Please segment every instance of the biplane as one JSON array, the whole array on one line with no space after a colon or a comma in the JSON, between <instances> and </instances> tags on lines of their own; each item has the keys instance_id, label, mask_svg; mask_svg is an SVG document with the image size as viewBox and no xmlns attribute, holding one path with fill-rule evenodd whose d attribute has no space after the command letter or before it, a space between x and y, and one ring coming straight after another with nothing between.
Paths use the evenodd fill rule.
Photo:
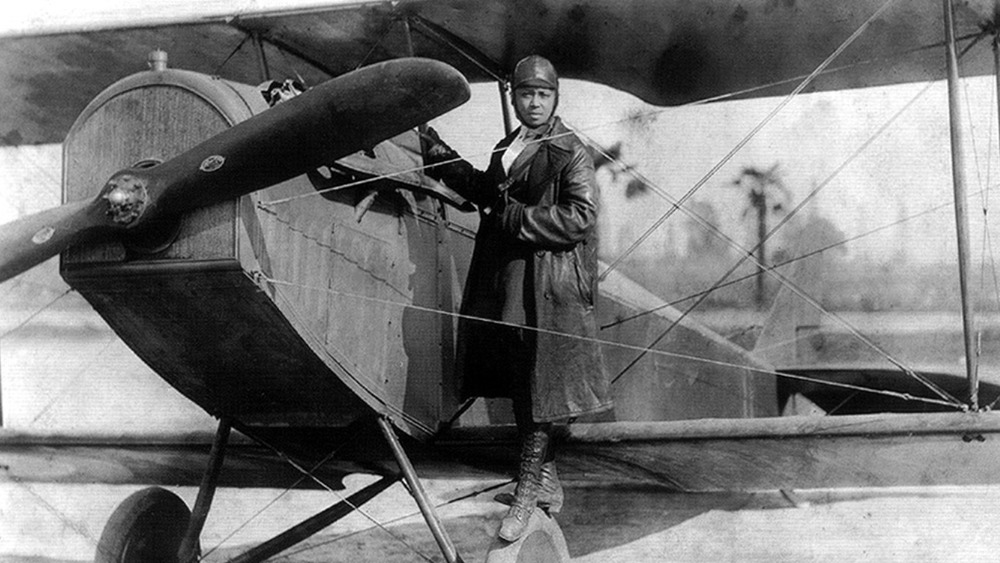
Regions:
<instances>
[{"instance_id":1,"label":"biplane","mask_svg":"<svg viewBox=\"0 0 1000 563\"><path fill-rule=\"evenodd\" d=\"M193 508L162 487L147 488L124 500L107 524L95 557L97 561L194 561L200 557L199 536L224 470L232 430L312 477L323 471L377 473L383 479L233 560L262 562L317 532L403 478L448 562L462 560L419 484L422 460L490 470L511 466L515 429L502 404L461 401L454 358L459 307L477 220L462 197L422 173L420 129L468 100L470 83L499 83L516 60L533 52L551 58L564 77L602 83L661 107L764 97L947 79L950 89L956 215L966 374L919 369L900 360L813 297L808 286L764 263L689 208L690 197L718 171L714 167L680 199L661 192L663 212L648 234L679 212L738 250L739 261L703 294L723 286L747 260L783 286L761 335L742 346L694 321L692 302L673 304L629 278L619 267L625 256L607 256L600 286L601 340L614 381L615 411L562 426L559 456L562 478L613 483L649 481L684 490L707 490L994 483L1000 422L979 399L980 389L996 395L998 381L979 382L970 275L958 68L968 75L990 75L999 63L974 47L997 42L997 6L989 2L863 0L858 2L730 1L417 1L301 3L243 13L196 11L165 19L140 14L94 25L42 20L0 39L3 107L0 134L8 145L62 142L64 205L0 226L0 278L17 284L17 276L58 253L59 272L142 361L219 423ZM797 318L803 309L822 316L881 355L882 363L817 367L800 363L817 341L816 324ZM7 431L0 440L6 473L17 479L20 458L55 448L84 460L88 448L104 452L136 446ZM566 552L555 520L538 512L534 531L517 544L495 546L489 560L560 560ZM293 63L308 91L271 108L255 84L272 79L278 60ZM783 416L791 400L809 400L830 412L859 394L876 396L839 416Z\"/></svg>"}]
</instances>

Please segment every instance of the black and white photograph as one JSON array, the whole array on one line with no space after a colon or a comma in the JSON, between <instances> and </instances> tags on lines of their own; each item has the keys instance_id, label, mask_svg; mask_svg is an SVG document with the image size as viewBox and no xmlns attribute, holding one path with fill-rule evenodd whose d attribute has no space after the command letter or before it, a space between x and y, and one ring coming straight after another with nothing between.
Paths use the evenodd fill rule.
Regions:
<instances>
[{"instance_id":1,"label":"black and white photograph","mask_svg":"<svg viewBox=\"0 0 1000 563\"><path fill-rule=\"evenodd\" d=\"M5 7L0 34L0 563L222 563L364 561L383 563L759 563L991 561L1000 545L1000 225L991 203L1000 197L1000 0L163 0L153 3L55 0Z\"/></svg>"}]
</instances>

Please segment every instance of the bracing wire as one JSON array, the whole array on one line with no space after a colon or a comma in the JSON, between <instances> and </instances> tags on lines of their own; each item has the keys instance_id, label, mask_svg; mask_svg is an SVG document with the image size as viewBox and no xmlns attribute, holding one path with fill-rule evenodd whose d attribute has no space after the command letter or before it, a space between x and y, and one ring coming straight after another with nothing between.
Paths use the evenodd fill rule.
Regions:
<instances>
[{"instance_id":1,"label":"bracing wire","mask_svg":"<svg viewBox=\"0 0 1000 563\"><path fill-rule=\"evenodd\" d=\"M347 375L364 391L366 395L379 404L381 408L389 414L405 421L409 424L424 431L429 434L433 434L433 430L425 423L398 406L390 402L370 388L370 384L355 376L351 370L345 370ZM257 284L271 282L271 280L264 272L247 272L246 275ZM298 231L299 236L306 236L304 232ZM339 352L342 357L348 357L343 352ZM388 304L393 302L387 300ZM328 247L328 251L333 249Z\"/></svg>"},{"instance_id":2,"label":"bracing wire","mask_svg":"<svg viewBox=\"0 0 1000 563\"><path fill-rule=\"evenodd\" d=\"M992 236L987 228L985 235L986 246L989 250L988 254L991 265L994 296L997 304L1000 305L1000 277L998 277L998 270L995 255L993 251ZM984 294L986 291L985 287L981 290ZM984 268L985 266L985 256L984 258ZM984 279L983 284L985 286L985 280Z\"/></svg>"},{"instance_id":3,"label":"bracing wire","mask_svg":"<svg viewBox=\"0 0 1000 563\"><path fill-rule=\"evenodd\" d=\"M819 184L791 211L776 225L767 234L753 249L747 250L721 232L718 228L688 209L680 209L686 214L694 218L716 236L720 236L740 252L741 258L706 291L699 293L697 301L689 307L666 329L650 344L650 348L667 336L679 322L695 309L712 293L724 285L726 279L748 260L762 268L762 273L772 276L786 285L779 273L756 260L754 253L786 224L827 186L850 164L858 157L908 109L932 87L934 83L929 83L863 143L840 165ZM857 330L810 298L805 301L825 315L836 318L863 342L884 356L891 362L908 374L916 378L943 397L949 398L946 394L931 382L924 379L914 371L902 365L869 339L860 334ZM638 174L635 176L647 185L652 186L657 194L670 199L663 190L655 186L646 178ZM642 353L615 376L614 381L618 380L642 358ZM800 290L788 287L804 298ZM671 201L675 210L681 204ZM611 157L605 153L606 159Z\"/></svg>"},{"instance_id":4,"label":"bracing wire","mask_svg":"<svg viewBox=\"0 0 1000 563\"><path fill-rule=\"evenodd\" d=\"M358 63L353 70L358 70L367 64L368 61L379 47L381 47L386 37L392 32L395 27L394 25L387 25L385 30L378 38L363 58Z\"/></svg>"},{"instance_id":5,"label":"bracing wire","mask_svg":"<svg viewBox=\"0 0 1000 563\"><path fill-rule=\"evenodd\" d=\"M728 364L724 362L714 362L708 359L695 357L687 357L692 360L718 364L722 366L742 368L787 378L804 380L814 383L838 387L845 387L862 391L884 394L906 400L923 400L938 404L961 408L962 404L955 400L948 402L916 397L884 390L876 390L785 373L765 370L759 370L736 364ZM264 282L308 289L316 291L325 291L332 294L370 300L440 314L450 315L462 318L467 318L500 325L520 326L493 320L466 316L446 311L409 305L395 301L382 300L327 288L318 288L286 281L285 282L257 273L251 277ZM650 351L649 348L644 348L595 339L596 342L643 351ZM553 331L546 331L554 334L571 338L587 338ZM654 354L684 357L683 355L654 350ZM531 330L541 330L533 327L527 327Z\"/></svg>"},{"instance_id":6,"label":"bracing wire","mask_svg":"<svg viewBox=\"0 0 1000 563\"><path fill-rule=\"evenodd\" d=\"M421 558L429 563L434 563L434 560L419 550L414 546L403 538L388 528L385 524L380 522L359 506L351 502L339 492L329 486L324 482L294 461L285 456L285 461L297 470L301 472L309 479L336 496L340 501L345 503L395 540L399 542Z\"/></svg>"},{"instance_id":7,"label":"bracing wire","mask_svg":"<svg viewBox=\"0 0 1000 563\"><path fill-rule=\"evenodd\" d=\"M961 404L957 401L958 400L953 399L950 401L942 402L942 404L947 404L951 406L957 406ZM911 369L907 372L910 373L919 379L921 379L921 377L917 374L913 373ZM934 210L936 210L936 207L935 209L919 214L913 217L917 217L924 214ZM817 380L818 383L830 384L828 382ZM941 206L941 207L945 207L949 205L952 205L952 203L948 203ZM867 233L866 235L861 235L853 238L860 238L860 236L866 236L867 234L871 234L872 233ZM645 348L641 348L635 347L636 349L643 350L648 350ZM439 313L446 314L450 314L443 311L438 311ZM877 346L872 343L876 350L880 350ZM891 356L886 356L891 360L892 360ZM854 328L849 325L846 325L850 328ZM880 228L875 230L877 231L882 229ZM784 374L777 374L780 375L786 375ZM395 304L399 305L399 302ZM295 284L290 284L293 285L297 285ZM826 249L822 249L820 250L824 250ZM903 368L904 370L907 368ZM887 228L889 227L884 227Z\"/></svg>"},{"instance_id":8,"label":"bracing wire","mask_svg":"<svg viewBox=\"0 0 1000 563\"><path fill-rule=\"evenodd\" d=\"M11 328L2 334L0 334L0 340L6 338L17 331L21 329L32 321L41 314L49 309L58 302L74 291L72 288L71 288L64 291L46 304L43 307L39 308L17 325Z\"/></svg>"},{"instance_id":9,"label":"bracing wire","mask_svg":"<svg viewBox=\"0 0 1000 563\"><path fill-rule=\"evenodd\" d=\"M917 380L943 398L959 405L959 401L932 382L908 367L862 333L841 316L828 310L789 279L780 273L763 265L746 249L698 215L676 202L664 190L656 189L654 191L669 201L674 209L679 209L704 227L710 230L732 247L737 249L745 256L744 260L749 260L762 268L763 272L773 277L807 303L848 330L857 339L882 356L909 376ZM683 318L688 313L701 302L702 298L679 318L675 320L634 359L613 378L612 383L617 382L648 352L665 337ZM641 180L648 185L655 187L650 181L637 173L633 172Z\"/></svg>"},{"instance_id":10,"label":"bracing wire","mask_svg":"<svg viewBox=\"0 0 1000 563\"><path fill-rule=\"evenodd\" d=\"M381 529L421 558L429 563L433 563L433 559L427 556L404 539L387 528L391 521L387 523L380 522L369 514L359 506L352 503L341 494L315 475L318 470L335 456L347 443L341 445L334 449L310 469L304 467L292 459L282 451L266 441L256 440L269 449L288 465L300 473L301 477L255 513L246 521L239 526L224 538L213 548L201 555L200 560L204 560L208 555L218 550L230 539L261 515L293 489L306 480L312 481L328 492L333 494L339 500Z\"/></svg>"},{"instance_id":11,"label":"bracing wire","mask_svg":"<svg viewBox=\"0 0 1000 563\"><path fill-rule=\"evenodd\" d=\"M107 350L113 345L117 337L112 333L90 363L77 367L76 371L70 379L61 387L57 393L51 395L44 407L37 412L30 422L29 426L33 425L43 418L75 385L83 375L89 369L96 363L103 359Z\"/></svg>"},{"instance_id":12,"label":"bracing wire","mask_svg":"<svg viewBox=\"0 0 1000 563\"><path fill-rule=\"evenodd\" d=\"M433 23L416 14L409 16L409 20L416 25L416 30L427 37L440 43L449 46L453 49L460 55L493 79L498 82L505 82L505 78L499 74L496 70L489 68L482 62L472 55L465 49L458 46L452 41L444 37L442 32L437 29ZM497 67L499 67L494 60L488 60Z\"/></svg>"},{"instance_id":13,"label":"bracing wire","mask_svg":"<svg viewBox=\"0 0 1000 563\"><path fill-rule=\"evenodd\" d=\"M279 558L286 559L296 555L324 547L347 539L370 530L370 528L347 533L324 541L319 542L294 550L290 550ZM485 487L472 492L440 503L434 506L435 510L441 509L446 507L493 491L510 485L516 481L508 480L503 482ZM420 516L421 512L417 510L383 522L387 526L393 525L408 519Z\"/></svg>"},{"instance_id":14,"label":"bracing wire","mask_svg":"<svg viewBox=\"0 0 1000 563\"><path fill-rule=\"evenodd\" d=\"M992 237L989 227L989 210L991 178L991 168L992 158L987 158L987 180L982 199L984 242L982 256L981 293L985 295L987 256L989 260L992 276L995 304L1000 308L1000 282L995 254L992 242ZM994 113L997 103L996 90L993 90L992 95L990 122L995 122ZM993 137L992 128L989 137L988 155L993 153Z\"/></svg>"},{"instance_id":15,"label":"bracing wire","mask_svg":"<svg viewBox=\"0 0 1000 563\"><path fill-rule=\"evenodd\" d=\"M749 260L761 267L763 272L776 278L815 308L824 314L833 318L851 331L854 336L871 348L875 350L907 374L916 379L943 398L958 401L935 384L901 363L839 316L826 310L822 305L806 295L800 290L782 280L782 276L772 269L768 269L754 257L754 253L779 230L845 168L855 159L903 113L934 84L930 83L905 105L873 135L864 143L773 228L754 249L746 251L734 243L734 247L741 251L742 258L714 284L710 290L701 294L695 303L690 306L647 347L652 348L672 331L675 326L692 311L696 308L734 272L744 263ZM683 198L675 202L671 201L672 207L661 219L662 220L679 209L695 219L717 236L720 232L717 228L683 207ZM644 354L640 354L621 371L612 381L617 381L636 364L640 361ZM962 51L962 55L966 53L986 35L984 31ZM636 177L648 185L653 185L644 177L634 173ZM637 241L622 255L624 256L637 247ZM665 197L663 190L655 189L656 193ZM640 240L653 232L648 229ZM604 153L605 158L612 158L608 154ZM728 237L722 237L729 242ZM690 190L685 197L691 194Z\"/></svg>"},{"instance_id":16,"label":"bracing wire","mask_svg":"<svg viewBox=\"0 0 1000 563\"><path fill-rule=\"evenodd\" d=\"M887 2L864 24L853 34L851 38L834 53L831 57L826 63L827 64L848 45L850 41L862 32L867 25L884 10L888 7L892 0L890 0ZM291 198L287 198L283 200L277 200L270 202L262 202L261 205L264 206L271 206L280 204L291 200L292 199L296 199L299 197L304 197L313 195L315 194L303 194L302 196L298 196ZM809 80L819 74L827 71L825 64L820 67L806 78ZM343 186L339 186L332 189L341 189L369 181L374 181L374 179L367 179L356 183ZM900 364L894 361L902 369L906 372L917 376L913 371ZM399 172L395 174L400 174L413 171L420 170L427 167L420 167L414 169L410 171ZM876 349L882 351L874 344L869 341L870 345ZM893 361L893 358L887 354L883 354L892 361ZM672 213L678 207L675 205L673 209L668 213ZM863 336L859 335L860 338L864 341L866 340ZM799 90L805 86L802 85L801 84ZM781 280L782 279L779 275L778 279ZM856 333L856 329L851 331ZM979 37L983 36L979 33ZM847 328L851 329L854 327L849 327Z\"/></svg>"},{"instance_id":17,"label":"bracing wire","mask_svg":"<svg viewBox=\"0 0 1000 563\"><path fill-rule=\"evenodd\" d=\"M43 176L48 180L45 184L47 188L51 189L51 193L57 197L60 193L61 180L57 175L53 173L53 167L50 163L42 162L37 158L37 154L34 155L30 152L21 154L25 160L29 162L35 174L39 174Z\"/></svg>"},{"instance_id":18,"label":"bracing wire","mask_svg":"<svg viewBox=\"0 0 1000 563\"><path fill-rule=\"evenodd\" d=\"M541 334L547 334L627 350L648 352L657 355L722 367L733 368L763 374L885 395L905 400L912 400L963 409L964 405L954 400L950 401L918 396L887 390L874 389L854 385L828 381L795 374L791 374L745 364L741 364L664 350L649 350L645 347L598 338L566 333L558 331L513 323L408 303L404 303L325 287L318 287L269 277L259 272L258 277L267 283L326 293L362 301L406 308L412 310L467 320L527 330Z\"/></svg>"},{"instance_id":19,"label":"bracing wire","mask_svg":"<svg viewBox=\"0 0 1000 563\"><path fill-rule=\"evenodd\" d=\"M64 384L59 391L50 397L48 401L35 415L30 422L29 425L35 424L52 409L52 408L70 389L93 363L78 367L67 383ZM41 314L49 309L75 290L67 289L50 301L45 305L34 312L28 317L16 326L7 331L0 336L0 340L5 338L26 326ZM100 350L94 357L99 358L103 357L104 353L116 340L113 334L104 343Z\"/></svg>"},{"instance_id":20,"label":"bracing wire","mask_svg":"<svg viewBox=\"0 0 1000 563\"><path fill-rule=\"evenodd\" d=\"M209 549L200 555L198 560L203 561L210 555L221 548L228 541L247 526L253 522L291 491L295 487L305 481L306 477L302 476L291 486L281 491L278 495L255 512L248 519L233 530L226 536L220 540L216 546Z\"/></svg>"},{"instance_id":21,"label":"bracing wire","mask_svg":"<svg viewBox=\"0 0 1000 563\"><path fill-rule=\"evenodd\" d=\"M995 298L998 307L1000 307L1000 280L998 280L997 264L989 228L988 213L989 209L990 191L983 196L983 213L985 240L985 244L988 249L992 271ZM997 124L998 143L1000 143L1000 121L996 120L994 113L1000 103L1000 82L998 82L991 94L991 112L990 116L991 132L993 124ZM1000 57L1000 35L995 34L993 40L994 57ZM992 410L1000 400L1000 394L986 406L984 410ZM992 145L993 137L991 133L990 138L990 147L987 154L992 154ZM1000 81L999 77L994 76L995 81ZM992 158L987 160L988 164L992 162ZM988 167L988 174L992 169ZM984 253L988 250L984 247ZM986 187L989 188L989 182Z\"/></svg>"},{"instance_id":22,"label":"bracing wire","mask_svg":"<svg viewBox=\"0 0 1000 563\"><path fill-rule=\"evenodd\" d=\"M848 238L840 240L798 256L793 257L779 263L767 266L767 270L778 269L833 249L870 236L924 216L953 206L954 203L950 201L917 213ZM603 331L616 326L699 297L712 291L754 278L759 274L755 272L728 281L716 287L707 289L663 304L658 306L617 320L600 327ZM998 298L1000 298L1000 286L998 286ZM971 195L979 195L979 191Z\"/></svg>"},{"instance_id":23,"label":"bracing wire","mask_svg":"<svg viewBox=\"0 0 1000 563\"><path fill-rule=\"evenodd\" d=\"M289 57L285 50L275 45L277 51L282 58L288 68L295 74L296 78L302 85L306 85L307 83L300 72L296 66Z\"/></svg>"},{"instance_id":24,"label":"bracing wire","mask_svg":"<svg viewBox=\"0 0 1000 563\"><path fill-rule=\"evenodd\" d=\"M310 477L309 476L317 471L337 454L343 446L336 447L320 461L307 473L303 474L290 485L280 492L277 496L267 503L253 514L244 522L238 526L222 539L218 542L216 546L208 550L201 555L200 559L204 559L214 552L221 548L224 544L278 502L282 498ZM281 451L267 442L260 440L256 440L276 454L279 458L288 463L288 457ZM292 467L298 469L295 465L290 463Z\"/></svg>"},{"instance_id":25,"label":"bracing wire","mask_svg":"<svg viewBox=\"0 0 1000 563\"><path fill-rule=\"evenodd\" d=\"M932 403L953 406L955 406L951 404L946 402L923 398L909 396L908 394L904 394L887 391L882 393L900 398L904 398L914 400L921 400ZM302 468L296 464L292 463L293 467L295 467L306 475L314 480L322 486L328 490L337 494L336 492L331 489L323 483L317 478L312 475L312 472L307 472L306 468ZM878 393L881 390L875 390L863 388L864 387L858 388L854 386L843 384L839 385L840 386L857 390L854 392L861 392L861 391ZM834 382L823 381L819 380L814 380L810 378L802 377L795 377L799 379L803 379L809 381L815 381L820 382L826 384L830 384ZM430 561L431 559L422 554L408 545L413 550L424 559ZM787 377L793 377L789 374L784 374L776 372L772 372L776 375ZM401 519L411 517L420 513L418 512L413 512L415 513L405 516L398 518ZM996 274L996 267L994 262L994 284L997 285ZM384 526L377 522L369 516L365 515L367 517L380 527ZM242 47L243 43L242 41L239 46L234 50L233 54L230 55L230 57ZM454 500L439 504L439 506L443 506L456 501ZM444 311L432 310L432 311L445 314L454 314ZM788 261L779 265L769 267L773 269L788 263ZM2 338L10 334L13 330L7 332L0 336ZM344 292L336 292L332 290L327 289L327 291L344 295ZM604 342L604 344L613 345L618 345L617 343L609 342ZM296 482L298 483L307 478L304 476ZM57 300L62 297L69 293L69 291L61 295ZM276 283L281 283L277 280L267 280ZM400 303L390 301L389 303L400 305ZM93 541L93 538L88 534L85 535ZM32 315L32 319L36 315L42 311L40 311ZM989 240L989 232L986 233L987 240ZM364 296L356 296L354 297L364 298ZM273 204L276 202L268 202L268 204ZM716 362L714 363L725 364L722 362ZM1000 295L1000 289L998 289L998 295ZM658 353L662 353L662 351L654 351ZM314 472L318 467L311 470ZM406 305L409 307L414 307L411 305ZM738 367L747 367L745 366L735 366ZM395 520L388 522L391 523L397 520ZM607 275L606 271L603 275ZM486 319L478 319L482 320L486 321ZM386 531L391 534L388 529ZM763 371L761 370L753 370L756 371ZM272 503L277 501L277 498ZM984 215L986 211L984 208ZM22 323L18 328L24 324ZM475 494L482 494L481 492ZM890 3L893 0L889 0ZM247 40L244 38L244 42ZM694 357L689 359L695 359ZM752 369L751 367L746 369ZM211 554L211 551L207 552ZM802 257L796 258L801 259ZM223 61L223 66L225 63ZM358 183L363 183L362 181ZM320 465L323 463L321 461ZM502 486L501 484L497 486ZM341 539L340 537L336 539ZM331 541L336 541L335 539ZM405 540L403 543L405 544ZM339 188L342 189L343 187Z\"/></svg>"},{"instance_id":26,"label":"bracing wire","mask_svg":"<svg viewBox=\"0 0 1000 563\"><path fill-rule=\"evenodd\" d=\"M464 157L458 157L430 165L422 165L386 174L366 178L332 187L275 200L258 202L258 207L271 207L289 203L296 200L320 196L332 192L345 190L381 180L388 179L424 171L429 169L462 161ZM699 106L717 102L735 99L764 91L768 89L801 81L809 75L802 75L740 90L663 108L644 112L644 116L659 116L679 109ZM892 60L941 45L935 44L906 51L892 57L880 57L854 63L840 67L824 70L821 75L835 72L839 72L886 60ZM630 121L631 116L616 120L596 124L583 128L574 128L576 133L598 130ZM486 152L473 154L470 158L486 158L503 149L494 149ZM527 144L545 142L568 134L554 135L529 141ZM960 40L974 39L982 35L982 33L965 35Z\"/></svg>"},{"instance_id":27,"label":"bracing wire","mask_svg":"<svg viewBox=\"0 0 1000 563\"><path fill-rule=\"evenodd\" d=\"M902 394L889 391L884 391L868 389L862 387L840 384L839 386L855 389L855 393L863 391L868 392L880 392L889 395L910 400L923 400L937 404L956 406L955 404L943 401L938 401L933 399L929 399L909 396L908 394ZM326 288L323 288L323 290L342 295L350 295L345 292L340 292ZM426 309L429 311L442 314L454 314L448 312L431 309ZM269 282L278 284L283 283L278 280L272 279L268 279ZM790 376L798 378L812 381L812 378L808 378L799 376ZM791 374L783 374L775 372L775 375L789 377ZM363 296L359 296L355 295L354 297L360 298L373 299ZM826 384L831 384L831 382L823 381L817 381ZM487 322L493 322L487 319L477 319ZM617 343L603 342L606 344L617 345ZM387 302L393 304L400 305L400 303L394 302ZM280 202L267 202L272 205ZM412 304L406 306L413 308ZM779 266L771 266L772 269ZM735 366L738 367L742 367L746 368L746 366ZM321 288L312 288L316 290ZM718 364L723 362L714 362ZM403 518L411 516L411 515L405 516ZM288 284L291 285L299 285L297 284ZM769 237L774 231L768 235ZM343 190L343 187L338 188ZM706 359L699 359L704 361ZM657 351L659 354L661 351ZM751 367L746 369L752 369ZM337 541L336 539L331 541ZM802 257L796 258L801 259Z\"/></svg>"},{"instance_id":28,"label":"bracing wire","mask_svg":"<svg viewBox=\"0 0 1000 563\"><path fill-rule=\"evenodd\" d=\"M430 165L423 165L382 175L375 176L344 184L311 192L276 200L259 202L258 206L276 206L300 199L315 197L331 192L343 190L382 180L424 171L428 169L458 162L464 159L459 157ZM808 77L808 75L799 76L693 101L677 105L644 112L643 116L657 116L683 108L696 107L701 105L739 98L780 86L798 82ZM820 73L822 75L835 72L839 72L882 61L896 59L939 46L939 43L905 51L893 56L874 58L831 69L829 68ZM600 123L583 128L576 128L575 132L588 132L631 121L631 116L613 121ZM484 158L492 156L499 149L494 149L486 152L473 154L470 158ZM543 142L567 135L563 134L528 141L527 144ZM963 36L960 40L974 39L982 36L982 32Z\"/></svg>"},{"instance_id":29,"label":"bracing wire","mask_svg":"<svg viewBox=\"0 0 1000 563\"><path fill-rule=\"evenodd\" d=\"M868 25L890 5L893 0L888 0L833 53L788 96L756 127L718 164L682 198L648 230L602 273L599 279L603 279L623 259L633 251L647 239L655 229L659 226L675 211L682 208L684 201L689 198L701 187L772 119L799 93L817 76L824 71L835 58L841 53L866 29ZM905 372L922 381L938 394L947 399L952 398L928 381L923 381L920 375L904 366L897 360L861 334L854 327L847 325L848 329L864 342L884 355L890 361L898 366ZM795 292L827 314L832 314L824 310L818 303L804 295L800 290ZM678 320L649 346L655 346L676 324ZM616 377L616 381L633 365L642 357L641 353L637 358ZM288 200L287 198L281 201L269 202L271 206ZM772 233L777 231L784 223L783 221ZM781 280L780 273L772 273ZM806 202L805 200L796 210L800 209ZM339 186L339 190L347 186ZM747 257L739 262L745 262ZM738 247L738 243L731 242ZM697 307L697 302L692 308ZM846 321L840 321L846 325Z\"/></svg>"},{"instance_id":30,"label":"bracing wire","mask_svg":"<svg viewBox=\"0 0 1000 563\"><path fill-rule=\"evenodd\" d=\"M31 495L49 512L55 516L63 525L70 529L96 547L99 547L99 541L84 524L75 521L56 507L27 483L15 477L11 479L17 486Z\"/></svg>"},{"instance_id":31,"label":"bracing wire","mask_svg":"<svg viewBox=\"0 0 1000 563\"><path fill-rule=\"evenodd\" d=\"M965 101L964 107L970 127L968 134L971 144L977 181L983 194L982 207L984 216L983 235L983 240L980 263L980 294L982 294L985 283L987 240L989 236L987 219L988 213L988 203L986 199L986 192L982 175L975 132L975 123L971 111L971 103L969 99L969 85L967 81L962 84L962 93ZM977 321L973 318L973 330L976 336L977 344L975 348L976 364L976 370L978 373L981 354L981 339L982 333ZM959 68L959 75L961 75L961 56L958 60ZM993 127L988 127L990 135ZM983 31L982 35L985 36L987 32Z\"/></svg>"},{"instance_id":32,"label":"bracing wire","mask_svg":"<svg viewBox=\"0 0 1000 563\"><path fill-rule=\"evenodd\" d=\"M1000 306L1000 286L997 279L997 268L992 245L992 239L989 228L989 215L990 193L989 189L992 169L992 158L987 157L987 177L981 201L983 217L983 242L981 254L980 287L980 294L986 296L987 256L992 272L995 294L996 304ZM988 134L988 145L986 154L991 155L993 151L993 124L996 123L995 114L997 100L995 87L991 92L991 97ZM978 176L980 169L978 158L978 152L975 148L975 137L973 136L974 155L976 153L976 170ZM970 123L974 124L971 113L970 104L967 99L966 107L970 114L968 118ZM994 37L993 49L997 50L996 37ZM968 97L968 88L966 84L966 97ZM984 186L980 176L980 187Z\"/></svg>"},{"instance_id":33,"label":"bracing wire","mask_svg":"<svg viewBox=\"0 0 1000 563\"><path fill-rule=\"evenodd\" d=\"M904 366L890 355L880 348L874 343L859 333L857 330L835 315L831 315L840 320L840 322L846 326L857 337L874 349L879 351L879 352L905 372L920 380L933 390L946 399L957 402L954 398L935 387L931 382L923 380L920 375L916 373L912 370ZM284 200L268 202L266 205L276 205L288 201L293 198L287 198ZM815 301L801 294L801 290L797 291L806 301ZM784 279L780 275L775 272L776 277L780 280ZM819 307L822 312L823 310L819 304L815 302L815 306ZM341 186L336 189L342 189L346 186ZM883 10L889 4L883 5ZM676 204L674 208L675 210L678 206ZM790 281L785 284L788 285Z\"/></svg>"},{"instance_id":34,"label":"bracing wire","mask_svg":"<svg viewBox=\"0 0 1000 563\"><path fill-rule=\"evenodd\" d=\"M896 0L888 0L876 11L832 53L770 112L764 119L753 128L719 161L697 182L665 213L659 218L618 257L610 263L606 270L599 275L598 280L604 280L609 273L615 269L657 230L681 207L712 178L762 130L800 93L811 83L868 28L870 24L888 8Z\"/></svg>"},{"instance_id":35,"label":"bracing wire","mask_svg":"<svg viewBox=\"0 0 1000 563\"><path fill-rule=\"evenodd\" d=\"M223 67L241 50L244 45L251 37L251 33L245 33L244 37L222 62L218 65L212 75L219 75Z\"/></svg>"}]
</instances>

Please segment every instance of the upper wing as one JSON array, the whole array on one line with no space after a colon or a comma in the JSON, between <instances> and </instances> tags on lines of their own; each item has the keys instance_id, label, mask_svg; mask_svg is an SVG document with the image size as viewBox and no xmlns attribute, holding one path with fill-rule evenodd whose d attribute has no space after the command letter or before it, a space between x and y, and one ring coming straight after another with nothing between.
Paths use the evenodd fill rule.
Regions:
<instances>
[{"instance_id":1,"label":"upper wing","mask_svg":"<svg viewBox=\"0 0 1000 563\"><path fill-rule=\"evenodd\" d=\"M112 18L64 19L47 23L44 13L23 19L36 24L9 27L0 39L0 139L7 144L60 142L86 103L111 82L145 67L146 54L156 48L168 51L172 65L247 83L261 82L265 71L251 36L262 38L268 72L284 75L299 73L311 84L371 62L413 54L447 61L475 81L503 75L519 58L534 52L551 58L563 76L604 83L659 105L680 104L755 88L745 95L778 95L791 89L788 82L811 72L885 4L886 0L835 2L780 0L461 0L362 1L270 0L254 13L227 12L210 1L201 8L183 7L166 16L140 7ZM944 58L939 46L943 38L942 5L936 0L894 1L833 63L834 70L815 80L810 89L841 89L943 78ZM959 2L958 37L975 36L996 17L994 0ZM992 59L985 48L967 57L963 71L977 75L992 71ZM757 88L783 82L785 87Z\"/></svg>"}]
</instances>

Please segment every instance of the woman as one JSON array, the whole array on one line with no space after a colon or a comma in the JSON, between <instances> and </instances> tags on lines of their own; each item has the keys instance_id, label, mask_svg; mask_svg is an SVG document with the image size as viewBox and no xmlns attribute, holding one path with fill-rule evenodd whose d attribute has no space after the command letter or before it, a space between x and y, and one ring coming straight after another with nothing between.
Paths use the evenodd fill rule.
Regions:
<instances>
[{"instance_id":1,"label":"woman","mask_svg":"<svg viewBox=\"0 0 1000 563\"><path fill-rule=\"evenodd\" d=\"M498 495L498 500L511 504L498 533L503 540L513 541L522 536L535 506L557 513L562 503L551 443L552 423L609 409L612 405L601 351L596 340L595 300L597 259L597 199L593 160L578 138L555 115L559 95L557 74L551 62L539 56L528 56L516 65L511 80L514 110L521 126L498 143L486 172L475 170L429 130L424 151L431 166L428 172L477 205L481 218L463 302L459 352L464 374L463 391L466 396L511 397L522 445L518 482L514 495Z\"/></svg>"}]
</instances>

